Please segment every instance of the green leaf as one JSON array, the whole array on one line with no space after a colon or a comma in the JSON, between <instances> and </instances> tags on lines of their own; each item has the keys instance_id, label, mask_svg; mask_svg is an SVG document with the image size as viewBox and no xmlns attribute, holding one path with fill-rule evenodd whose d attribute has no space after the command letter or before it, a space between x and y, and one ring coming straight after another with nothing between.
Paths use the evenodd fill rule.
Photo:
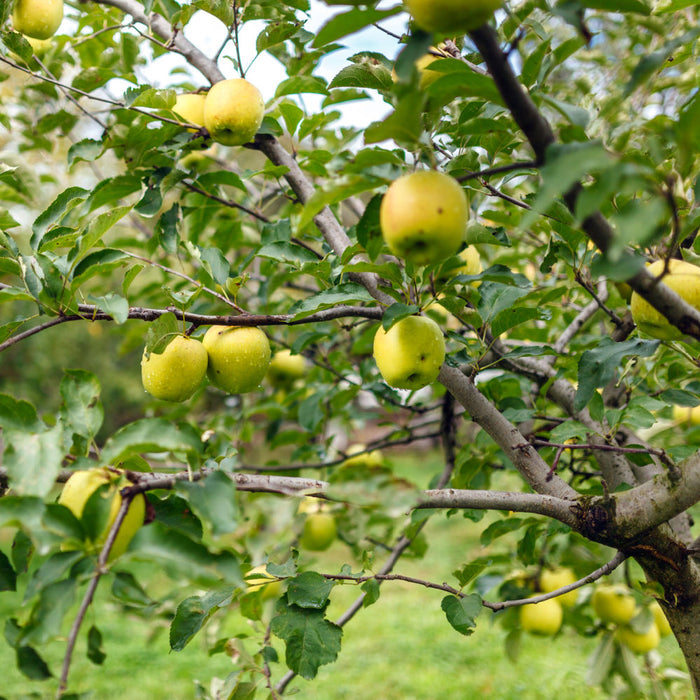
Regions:
<instances>
[{"instance_id":1,"label":"green leaf","mask_svg":"<svg viewBox=\"0 0 700 700\"><path fill-rule=\"evenodd\" d=\"M115 464L131 455L146 452L198 452L201 448L201 440L198 431L192 426L186 423L175 424L164 418L146 418L126 425L109 438L105 444L102 454L102 461L107 464Z\"/></svg>"},{"instance_id":2,"label":"green leaf","mask_svg":"<svg viewBox=\"0 0 700 700\"><path fill-rule=\"evenodd\" d=\"M43 498L29 496L5 495L0 500L0 526L26 527L30 531L35 531L41 529L41 519L44 512L45 506Z\"/></svg>"},{"instance_id":3,"label":"green leaf","mask_svg":"<svg viewBox=\"0 0 700 700\"><path fill-rule=\"evenodd\" d=\"M262 257L289 264L297 267L306 262L316 262L318 259L314 253L303 247L290 242L280 241L275 241L263 245L257 252L257 257Z\"/></svg>"},{"instance_id":4,"label":"green leaf","mask_svg":"<svg viewBox=\"0 0 700 700\"><path fill-rule=\"evenodd\" d=\"M16 664L21 673L30 680L41 681L52 677L52 674L47 664L33 647L29 646L21 646L16 649Z\"/></svg>"},{"instance_id":5,"label":"green leaf","mask_svg":"<svg viewBox=\"0 0 700 700\"><path fill-rule=\"evenodd\" d=\"M103 275L108 272L127 263L128 260L133 259L120 250L109 248L105 248L88 253L75 267L72 274L72 279L75 284L81 284L90 278L98 274Z\"/></svg>"},{"instance_id":6,"label":"green leaf","mask_svg":"<svg viewBox=\"0 0 700 700\"><path fill-rule=\"evenodd\" d=\"M156 602L151 599L132 574L128 572L121 571L115 573L111 591L113 596L118 600L129 606L144 607L152 605Z\"/></svg>"},{"instance_id":7,"label":"green leaf","mask_svg":"<svg viewBox=\"0 0 700 700\"><path fill-rule=\"evenodd\" d=\"M609 12L629 12L647 15L652 14L649 5L641 0L580 0L582 6L592 9L597 9Z\"/></svg>"},{"instance_id":8,"label":"green leaf","mask_svg":"<svg viewBox=\"0 0 700 700\"><path fill-rule=\"evenodd\" d=\"M327 579L318 573L309 571L288 580L287 595L289 603L297 606L301 608L324 609L328 602L330 593L335 583Z\"/></svg>"},{"instance_id":9,"label":"green leaf","mask_svg":"<svg viewBox=\"0 0 700 700\"><path fill-rule=\"evenodd\" d=\"M295 76L282 81L277 86L275 92L275 97L278 98L287 95L296 95L305 93L320 94L325 95L329 94L325 80L318 77L308 76Z\"/></svg>"},{"instance_id":10,"label":"green leaf","mask_svg":"<svg viewBox=\"0 0 700 700\"><path fill-rule=\"evenodd\" d=\"M35 407L29 402L22 400L17 400L6 394L0 394L0 426L6 431L15 431L36 432L42 429L43 424L39 419Z\"/></svg>"},{"instance_id":11,"label":"green leaf","mask_svg":"<svg viewBox=\"0 0 700 700\"><path fill-rule=\"evenodd\" d=\"M359 63L342 68L333 78L329 85L329 89L349 87L354 88L382 90L381 91L390 89L393 83L390 71L380 65L374 66L367 63Z\"/></svg>"},{"instance_id":12,"label":"green leaf","mask_svg":"<svg viewBox=\"0 0 700 700\"><path fill-rule=\"evenodd\" d=\"M363 608L368 607L378 601L380 596L380 585L378 580L374 579L369 579L362 584L361 588L364 593L362 604Z\"/></svg>"},{"instance_id":13,"label":"green leaf","mask_svg":"<svg viewBox=\"0 0 700 700\"><path fill-rule=\"evenodd\" d=\"M401 145L412 147L418 143L423 132L423 116L425 100L425 95L418 92L409 92L399 101L394 110L383 120L370 124L364 131L365 144L378 143L385 140L392 139Z\"/></svg>"},{"instance_id":14,"label":"green leaf","mask_svg":"<svg viewBox=\"0 0 700 700\"><path fill-rule=\"evenodd\" d=\"M481 297L477 305L477 309L481 317L485 322L495 318L503 311L510 308L514 303L529 293L529 290L518 287L497 282L484 281L479 288L479 292Z\"/></svg>"},{"instance_id":15,"label":"green leaf","mask_svg":"<svg viewBox=\"0 0 700 700\"><path fill-rule=\"evenodd\" d=\"M407 305L397 302L388 307L382 318L382 326L385 331L387 331L398 321L416 313L420 310L416 305Z\"/></svg>"},{"instance_id":16,"label":"green leaf","mask_svg":"<svg viewBox=\"0 0 700 700\"><path fill-rule=\"evenodd\" d=\"M487 546L496 539L500 537L520 529L524 523L523 519L516 517L508 517L495 521L482 531L480 541L482 546Z\"/></svg>"},{"instance_id":17,"label":"green leaf","mask_svg":"<svg viewBox=\"0 0 700 700\"><path fill-rule=\"evenodd\" d=\"M0 591L15 591L16 587L17 575L8 557L0 550Z\"/></svg>"},{"instance_id":18,"label":"green leaf","mask_svg":"<svg viewBox=\"0 0 700 700\"><path fill-rule=\"evenodd\" d=\"M131 211L131 206L121 206L119 207L114 207L94 218L88 225L84 233L79 239L76 247L71 252L71 259L75 262L79 261L84 255L98 243L104 234L108 232L111 228L127 214Z\"/></svg>"},{"instance_id":19,"label":"green leaf","mask_svg":"<svg viewBox=\"0 0 700 700\"><path fill-rule=\"evenodd\" d=\"M162 353L173 338L182 331L182 324L172 312L167 312L159 317L149 325L146 335L145 350L149 353L154 352L158 354Z\"/></svg>"},{"instance_id":20,"label":"green leaf","mask_svg":"<svg viewBox=\"0 0 700 700\"><path fill-rule=\"evenodd\" d=\"M98 628L93 624L88 630L87 641L87 657L93 664L100 665L103 663L106 658L106 654L103 649L102 635Z\"/></svg>"},{"instance_id":21,"label":"green leaf","mask_svg":"<svg viewBox=\"0 0 700 700\"><path fill-rule=\"evenodd\" d=\"M47 587L53 584L65 576L70 571L74 564L83 557L83 553L79 551L66 551L53 554L43 562L34 572L25 590L24 599L25 603L41 592Z\"/></svg>"},{"instance_id":22,"label":"green leaf","mask_svg":"<svg viewBox=\"0 0 700 700\"><path fill-rule=\"evenodd\" d=\"M12 545L11 556L14 568L17 573L23 573L27 571L30 562L35 550L34 545L31 539L23 530L19 529L15 535Z\"/></svg>"},{"instance_id":23,"label":"green leaf","mask_svg":"<svg viewBox=\"0 0 700 700\"><path fill-rule=\"evenodd\" d=\"M78 584L77 579L69 578L51 583L44 587L41 591L38 602L33 607L29 621L22 636L22 644L43 644L60 634L63 618L73 604Z\"/></svg>"},{"instance_id":24,"label":"green leaf","mask_svg":"<svg viewBox=\"0 0 700 700\"><path fill-rule=\"evenodd\" d=\"M32 227L33 235L32 234L31 244L34 249L38 248L43 236L52 225L58 223L68 211L81 202L86 199L90 192L80 187L70 187L56 197L49 207L40 214L36 219Z\"/></svg>"},{"instance_id":25,"label":"green leaf","mask_svg":"<svg viewBox=\"0 0 700 700\"><path fill-rule=\"evenodd\" d=\"M480 613L482 609L481 597L477 594L472 594L462 598L452 595L448 595L443 598L441 602L441 607L452 627L461 634L468 636L474 632L476 625L475 619Z\"/></svg>"},{"instance_id":26,"label":"green leaf","mask_svg":"<svg viewBox=\"0 0 700 700\"><path fill-rule=\"evenodd\" d=\"M195 512L203 521L209 525L213 536L220 536L233 532L238 525L236 503L236 484L228 475L221 471L216 471L195 482L188 482L182 481L177 484L177 492L187 497L190 504Z\"/></svg>"},{"instance_id":27,"label":"green leaf","mask_svg":"<svg viewBox=\"0 0 700 700\"><path fill-rule=\"evenodd\" d=\"M294 320L299 320L320 310L343 304L351 304L359 302L373 302L374 300L366 289L362 285L352 282L348 282L323 291L294 304L290 310L290 314L294 315Z\"/></svg>"},{"instance_id":28,"label":"green leaf","mask_svg":"<svg viewBox=\"0 0 700 700\"><path fill-rule=\"evenodd\" d=\"M313 47L318 48L354 33L372 24L394 15L401 11L402 7L395 7L388 10L362 9L355 8L343 13L334 16L318 31L312 43Z\"/></svg>"},{"instance_id":29,"label":"green leaf","mask_svg":"<svg viewBox=\"0 0 700 700\"><path fill-rule=\"evenodd\" d=\"M96 296L90 295L89 300L97 306L102 311L110 315L116 324L123 324L129 319L129 305L127 299L113 292L110 292L103 296Z\"/></svg>"},{"instance_id":30,"label":"green leaf","mask_svg":"<svg viewBox=\"0 0 700 700\"><path fill-rule=\"evenodd\" d=\"M103 152L104 146L102 141L90 139L84 139L71 145L68 151L67 157L69 166L78 161L84 161L91 162L97 159Z\"/></svg>"},{"instance_id":31,"label":"green leaf","mask_svg":"<svg viewBox=\"0 0 700 700\"><path fill-rule=\"evenodd\" d=\"M334 662L340 650L342 631L340 627L326 619L322 610L306 609L287 603L286 595L277 601L274 616L270 624L272 633L284 641L286 646L285 661L291 670L307 680L314 679L320 666Z\"/></svg>"},{"instance_id":32,"label":"green leaf","mask_svg":"<svg viewBox=\"0 0 700 700\"><path fill-rule=\"evenodd\" d=\"M491 323L491 329L494 336L498 336L516 326L527 322L543 318L544 314L542 308L537 308L516 307L506 309L498 313Z\"/></svg>"},{"instance_id":33,"label":"green leaf","mask_svg":"<svg viewBox=\"0 0 700 700\"><path fill-rule=\"evenodd\" d=\"M231 598L235 590L235 586L225 586L199 596L190 596L179 604L171 624L169 636L171 650L180 651L184 648L205 623L217 610L230 604Z\"/></svg>"},{"instance_id":34,"label":"green leaf","mask_svg":"<svg viewBox=\"0 0 700 700\"><path fill-rule=\"evenodd\" d=\"M60 385L60 392L64 403L61 413L62 421L74 432L90 440L94 438L102 425L104 414L103 406L99 400L101 388L99 381L95 375L84 370L64 370L64 376Z\"/></svg>"},{"instance_id":35,"label":"green leaf","mask_svg":"<svg viewBox=\"0 0 700 700\"><path fill-rule=\"evenodd\" d=\"M576 393L574 405L575 410L580 411L587 405L597 388L602 388L614 377L623 357L631 355L642 357L648 357L654 354L660 344L660 340L651 340L633 339L617 343L610 338L605 337L601 339L597 347L591 350L587 350L581 355L578 368L578 387Z\"/></svg>"},{"instance_id":36,"label":"green leaf","mask_svg":"<svg viewBox=\"0 0 700 700\"><path fill-rule=\"evenodd\" d=\"M64 455L62 427L60 423L51 429L32 433L12 431L4 434L5 444L4 463L13 492L18 495L46 497L52 488L61 469Z\"/></svg>"}]
</instances>

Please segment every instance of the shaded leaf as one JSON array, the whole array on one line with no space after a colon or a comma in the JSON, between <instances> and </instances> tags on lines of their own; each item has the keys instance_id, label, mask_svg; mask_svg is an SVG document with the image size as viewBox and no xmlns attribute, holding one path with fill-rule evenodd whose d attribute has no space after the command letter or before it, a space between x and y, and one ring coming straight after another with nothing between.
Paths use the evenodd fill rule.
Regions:
<instances>
[{"instance_id":1,"label":"shaded leaf","mask_svg":"<svg viewBox=\"0 0 700 700\"><path fill-rule=\"evenodd\" d=\"M219 589L211 591L201 596L191 596L182 601L178 606L170 627L169 637L171 651L181 651L214 613L220 608L228 606L235 590L235 586L225 586Z\"/></svg>"},{"instance_id":2,"label":"shaded leaf","mask_svg":"<svg viewBox=\"0 0 700 700\"><path fill-rule=\"evenodd\" d=\"M323 609L327 605L330 593L335 583L327 579L321 575L315 572L305 572L288 580L287 595L290 604L294 604L302 608Z\"/></svg>"},{"instance_id":3,"label":"shaded leaf","mask_svg":"<svg viewBox=\"0 0 700 700\"><path fill-rule=\"evenodd\" d=\"M472 594L462 598L452 595L445 596L441 602L441 608L444 611L448 621L455 630L466 636L470 635L474 632L476 625L475 619L480 613L482 609L481 597L477 594Z\"/></svg>"},{"instance_id":4,"label":"shaded leaf","mask_svg":"<svg viewBox=\"0 0 700 700\"><path fill-rule=\"evenodd\" d=\"M220 536L234 531L237 526L236 489L235 482L222 471L216 471L195 482L188 482L182 481L177 484L177 491L186 496L194 511L209 525L214 536Z\"/></svg>"}]
</instances>

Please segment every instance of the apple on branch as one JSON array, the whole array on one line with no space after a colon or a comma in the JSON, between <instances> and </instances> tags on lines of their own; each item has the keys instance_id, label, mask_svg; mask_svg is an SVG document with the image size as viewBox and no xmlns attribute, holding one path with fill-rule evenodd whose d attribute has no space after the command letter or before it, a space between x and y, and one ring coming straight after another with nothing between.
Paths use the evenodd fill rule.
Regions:
<instances>
[{"instance_id":1,"label":"apple on branch","mask_svg":"<svg viewBox=\"0 0 700 700\"><path fill-rule=\"evenodd\" d=\"M59 28L63 18L63 0L15 0L12 16L13 28L27 37L40 40L45 40L51 38Z\"/></svg>"},{"instance_id":2,"label":"apple on branch","mask_svg":"<svg viewBox=\"0 0 700 700\"><path fill-rule=\"evenodd\" d=\"M405 175L392 182L381 201L380 210L380 227L385 242L394 255L418 265L425 265L443 261L458 251L463 242L469 214L467 197L459 182L447 174L431 170L422 170Z\"/></svg>"},{"instance_id":3,"label":"apple on branch","mask_svg":"<svg viewBox=\"0 0 700 700\"><path fill-rule=\"evenodd\" d=\"M205 334L202 342L208 354L208 366L207 373L210 380L214 385L228 393L235 394L246 393L256 390L265 376L271 359L271 352L268 339L264 331L257 327L245 327L211 326Z\"/></svg>"},{"instance_id":4,"label":"apple on branch","mask_svg":"<svg viewBox=\"0 0 700 700\"><path fill-rule=\"evenodd\" d=\"M551 598L537 603L521 605L519 612L520 625L524 630L534 634L538 634L547 636L556 634L560 629L563 619L563 613L562 608L557 599Z\"/></svg>"},{"instance_id":5,"label":"apple on branch","mask_svg":"<svg viewBox=\"0 0 700 700\"><path fill-rule=\"evenodd\" d=\"M58 499L58 503L70 509L77 519L81 519L86 505L91 496L102 486L109 485L105 497L111 499L109 513L106 524L95 541L95 546L100 549L106 540L121 506L122 500L118 483L118 476L106 468L96 468L74 472L67 480ZM143 494L139 493L132 500L109 554L108 561L113 560L125 552L131 540L138 530L144 523L146 508L146 503Z\"/></svg>"},{"instance_id":6,"label":"apple on branch","mask_svg":"<svg viewBox=\"0 0 700 700\"><path fill-rule=\"evenodd\" d=\"M161 354L144 350L141 362L141 373L144 389L153 396L158 399L174 402L181 402L189 399L200 385L207 371L208 363L207 351L199 340L187 336L179 335L173 338Z\"/></svg>"},{"instance_id":7,"label":"apple on branch","mask_svg":"<svg viewBox=\"0 0 700 700\"><path fill-rule=\"evenodd\" d=\"M204 125L213 140L228 146L242 145L253 140L262 122L264 111L264 100L259 90L250 82L241 78L222 80L214 84L207 94L203 112Z\"/></svg>"},{"instance_id":8,"label":"apple on branch","mask_svg":"<svg viewBox=\"0 0 700 700\"><path fill-rule=\"evenodd\" d=\"M415 390L427 386L436 380L445 357L445 344L443 335L437 323L425 316L409 316L397 321L387 332L380 326L376 332L373 344L373 355L378 368L386 383L395 388Z\"/></svg>"},{"instance_id":9,"label":"apple on branch","mask_svg":"<svg viewBox=\"0 0 700 700\"><path fill-rule=\"evenodd\" d=\"M204 106L206 98L206 93L183 93L177 95L175 103L172 110L184 120L188 123L200 126L204 126ZM188 130L195 131L193 128Z\"/></svg>"},{"instance_id":10,"label":"apple on branch","mask_svg":"<svg viewBox=\"0 0 700 700\"><path fill-rule=\"evenodd\" d=\"M448 34L452 36L474 30L489 21L497 9L501 8L502 0L404 0L405 5L419 27L425 31Z\"/></svg>"}]
</instances>

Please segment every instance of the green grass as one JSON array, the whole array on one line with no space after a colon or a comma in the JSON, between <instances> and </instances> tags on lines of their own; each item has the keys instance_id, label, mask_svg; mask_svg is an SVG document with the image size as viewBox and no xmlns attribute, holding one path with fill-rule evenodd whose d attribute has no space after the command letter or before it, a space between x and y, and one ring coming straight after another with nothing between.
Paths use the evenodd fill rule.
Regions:
<instances>
[{"instance_id":1,"label":"green grass","mask_svg":"<svg viewBox=\"0 0 700 700\"><path fill-rule=\"evenodd\" d=\"M316 680L295 679L290 687L301 691L293 697L329 700L374 700L435 700L445 698L489 698L495 700L545 700L559 697L563 700L601 700L607 696L600 690L585 685L586 663L597 641L580 637L569 627L554 639L523 635L519 660L513 664L505 655L505 631L486 610L479 618L475 634L466 638L449 626L440 607L443 592L394 581L384 583L378 603L361 612L344 628L342 650L336 663L322 667ZM225 654L207 655L205 642L224 637L226 628L246 629L250 625L234 612L219 630L217 618L181 652L169 652L167 620L148 621L125 614L110 602L106 585L100 589L98 604L87 616L71 670L70 687L76 691L92 690L94 700L187 700L196 698L195 680L208 687L213 676L223 678L236 668ZM423 560L401 559L395 572L439 582L453 582L452 570L484 551L477 540L484 524L476 526L464 519L435 517L427 524L426 533L431 546ZM0 639L0 695L15 700L31 690L40 690L49 699L55 693L55 679L42 684L29 682L16 670L13 651ZM107 658L102 666L95 666L86 659L85 629L95 623L103 633ZM346 585L335 587L327 616L335 620L360 592L357 587ZM317 555L320 570L333 572L350 559L347 547L338 542L328 551ZM59 673L65 643L57 641L42 651L56 677ZM0 592L0 613L3 619L22 606L19 595ZM663 639L663 659L682 665L680 652L674 639ZM147 586L154 597L165 588L162 576ZM285 673L284 664L273 665L275 681ZM184 588L177 593L177 602L196 591ZM412 473L426 465L406 464L406 469ZM284 646L274 642L282 659Z\"/></svg>"}]
</instances>

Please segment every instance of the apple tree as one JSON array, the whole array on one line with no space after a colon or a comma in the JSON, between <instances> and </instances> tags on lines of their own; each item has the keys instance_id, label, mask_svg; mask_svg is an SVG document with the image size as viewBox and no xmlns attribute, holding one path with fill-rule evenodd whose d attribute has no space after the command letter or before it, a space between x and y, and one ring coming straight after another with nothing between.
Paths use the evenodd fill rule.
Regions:
<instances>
[{"instance_id":1,"label":"apple tree","mask_svg":"<svg viewBox=\"0 0 700 700\"><path fill-rule=\"evenodd\" d=\"M0 589L23 592L23 606L4 621L4 636L24 674L66 696L76 643L98 664L104 653L98 615L89 615L98 585L146 620L160 613L144 587L148 573L167 573L177 591L169 617L170 649L181 650L213 620L235 615L255 622L260 633L211 640L212 650L230 652L239 665L220 685L217 698L282 697L297 675L311 679L342 652L342 629L399 579L442 609L451 632L468 636L489 616L507 630L506 648L515 655L521 634L578 632L600 637L590 677L607 687L665 697L676 681L700 698L700 573L692 511L700 496L700 384L693 374L700 365L699 164L699 6L687 0L524 0L497 7L491 0L379 2L103 0L49 5L52 22L63 11L59 32L46 41L32 0L2 0L0 238L2 488ZM431 546L423 527L438 518L459 532L479 527L484 556L454 552L450 581L415 580L401 573L403 555L421 556ZM404 449L440 451L440 468L411 482L393 469ZM672 631L687 663L687 675L661 673L655 644ZM338 620L329 619L326 608L340 584L358 586L358 599ZM114 388L111 375L125 356L137 392ZM72 473L98 469L76 495L57 497ZM50 668L42 649L58 637L66 641L61 669ZM433 176L389 200L385 193L400 178L421 173ZM323 551L336 542L347 555L341 568L324 566ZM125 554L109 557L118 536L131 542ZM130 508L146 498L144 525ZM648 679L631 652L647 654ZM67 363L60 358L66 344L78 349Z\"/></svg>"}]
</instances>

